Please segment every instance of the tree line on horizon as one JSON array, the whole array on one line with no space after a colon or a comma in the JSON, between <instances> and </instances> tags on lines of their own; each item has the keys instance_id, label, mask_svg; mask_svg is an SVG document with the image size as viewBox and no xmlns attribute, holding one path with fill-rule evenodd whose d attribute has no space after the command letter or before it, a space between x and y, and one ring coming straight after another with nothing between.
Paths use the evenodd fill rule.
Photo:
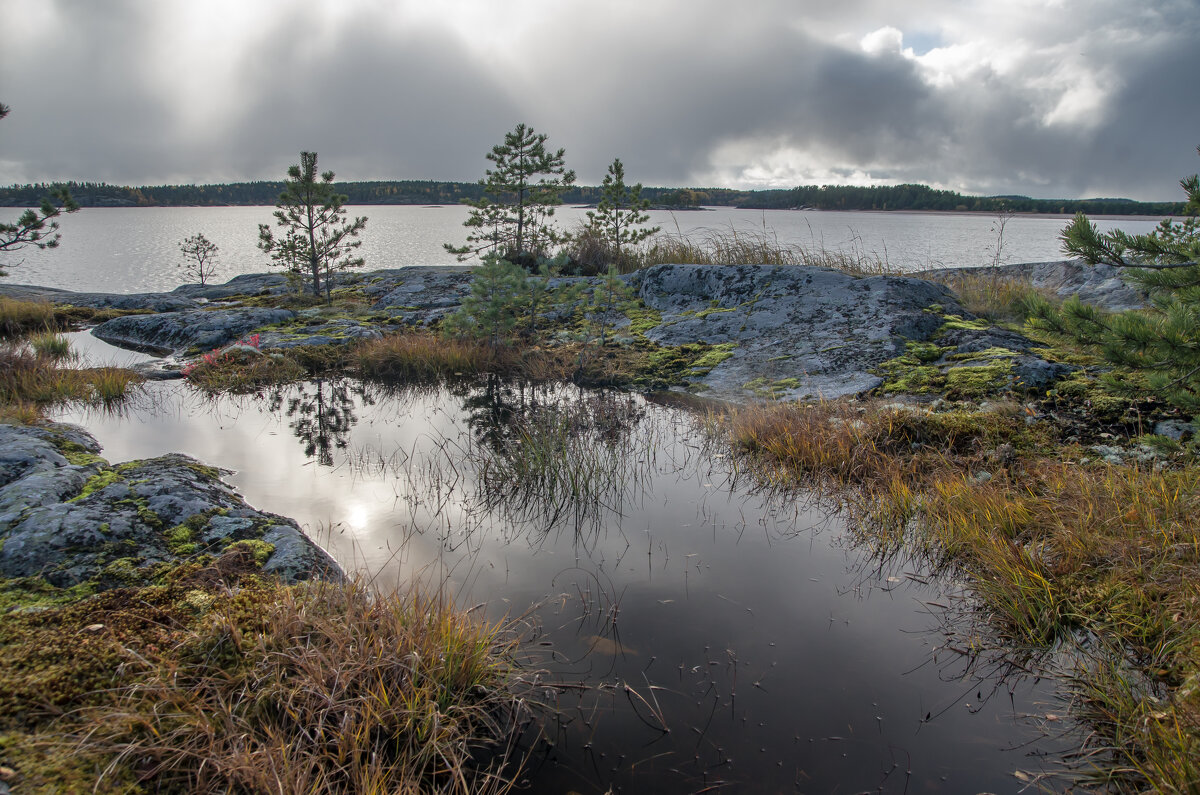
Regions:
<instances>
[{"instance_id":1,"label":"tree line on horizon","mask_svg":"<svg viewBox=\"0 0 1200 795\"><path fill-rule=\"evenodd\" d=\"M800 186L789 189L740 190L723 188L643 188L641 196L657 209L685 209L713 206L747 209L802 209L874 211L1009 212L1049 214L1136 215L1182 215L1185 202L1140 202L1121 198L1070 199L1037 199L1024 196L971 196L918 184L889 186ZM46 194L66 189L81 207L222 206L272 206L286 185L281 180L197 185L121 186L98 182L37 183L0 188L0 207L37 207ZM482 199L484 187L476 182L418 180L338 182L335 187L351 205L446 205ZM595 205L602 197L603 186L572 186L563 191L560 199L567 204Z\"/></svg>"}]
</instances>

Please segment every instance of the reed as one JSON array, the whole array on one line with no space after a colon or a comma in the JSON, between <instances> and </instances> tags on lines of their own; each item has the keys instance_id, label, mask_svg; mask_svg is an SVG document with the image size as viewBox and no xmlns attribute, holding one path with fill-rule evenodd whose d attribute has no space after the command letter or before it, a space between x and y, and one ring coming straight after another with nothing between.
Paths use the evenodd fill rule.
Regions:
<instances>
[{"instance_id":1,"label":"reed","mask_svg":"<svg viewBox=\"0 0 1200 795\"><path fill-rule=\"evenodd\" d=\"M504 506L524 516L538 516L552 525L559 517L572 516L578 529L597 526L606 512L618 511L643 477L641 469L652 458L653 434L634 434L644 412L630 397L602 392L579 400L542 402L514 419L502 435L474 444L466 457L474 470L484 504Z\"/></svg>"}]
</instances>

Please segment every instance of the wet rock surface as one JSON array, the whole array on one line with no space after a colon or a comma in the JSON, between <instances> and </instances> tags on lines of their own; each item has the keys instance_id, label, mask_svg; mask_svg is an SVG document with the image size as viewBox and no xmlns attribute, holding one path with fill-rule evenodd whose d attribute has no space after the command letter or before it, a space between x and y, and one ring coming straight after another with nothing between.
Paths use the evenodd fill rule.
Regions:
<instances>
[{"instance_id":1,"label":"wet rock surface","mask_svg":"<svg viewBox=\"0 0 1200 795\"><path fill-rule=\"evenodd\" d=\"M0 577L41 577L61 588L91 582L102 588L123 585L145 574L154 564L178 562L197 554L220 552L238 541L250 542L263 559L263 570L290 582L317 576L341 576L336 562L304 535L293 520L253 509L213 470L186 456L175 454L112 466L99 456L100 446L82 428L50 423L40 426L0 425L0 568Z\"/></svg>"}]
</instances>

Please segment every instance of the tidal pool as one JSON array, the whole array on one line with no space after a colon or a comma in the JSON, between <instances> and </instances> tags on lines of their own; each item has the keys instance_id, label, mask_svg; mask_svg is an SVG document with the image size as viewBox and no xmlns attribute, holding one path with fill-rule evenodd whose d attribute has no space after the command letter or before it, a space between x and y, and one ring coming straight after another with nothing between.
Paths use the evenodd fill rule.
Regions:
<instances>
[{"instance_id":1,"label":"tidal pool","mask_svg":"<svg viewBox=\"0 0 1200 795\"><path fill-rule=\"evenodd\" d=\"M568 388L531 388L484 379L445 387L388 390L350 380L312 381L242 397L205 398L182 382L148 383L121 415L71 408L56 418L88 427L113 462L180 451L232 472L228 478L255 507L295 518L346 567L368 573L379 588L420 583L491 617L524 616L530 627L528 663L546 670L536 695L559 710L535 746L525 777L535 792L1017 792L1079 744L1049 683L1002 675L1005 665L981 665L947 626L948 605L962 599L952 585L899 562L882 562L849 543L843 521L802 493L764 493L707 437L695 415L636 396ZM538 456L546 440L557 455L548 466Z\"/></svg>"}]
</instances>

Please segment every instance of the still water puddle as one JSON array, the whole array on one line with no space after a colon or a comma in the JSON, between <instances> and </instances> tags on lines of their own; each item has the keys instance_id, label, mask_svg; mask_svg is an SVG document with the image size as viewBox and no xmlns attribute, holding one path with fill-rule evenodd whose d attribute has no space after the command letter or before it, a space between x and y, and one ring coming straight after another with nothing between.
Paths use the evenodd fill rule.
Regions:
<instances>
[{"instance_id":1,"label":"still water puddle","mask_svg":"<svg viewBox=\"0 0 1200 795\"><path fill-rule=\"evenodd\" d=\"M339 379L305 383L242 398L206 399L181 382L149 384L123 417L69 410L59 418L87 426L113 462L179 451L231 471L228 478L255 507L295 518L348 568L367 571L381 587L417 581L442 588L463 608L478 605L491 617L524 615L537 628L533 654L557 688L539 691L561 714L528 767L528 782L537 792L930 792L1017 792L1077 738L1062 735L1062 708L1049 685L970 665L962 647L944 633L946 586L922 571L882 564L846 543L842 521L798 495L774 496L757 491L704 436L694 416L632 396L564 388L534 389L489 382L394 392ZM542 467L523 432L555 439L564 453L552 467Z\"/></svg>"}]
</instances>

